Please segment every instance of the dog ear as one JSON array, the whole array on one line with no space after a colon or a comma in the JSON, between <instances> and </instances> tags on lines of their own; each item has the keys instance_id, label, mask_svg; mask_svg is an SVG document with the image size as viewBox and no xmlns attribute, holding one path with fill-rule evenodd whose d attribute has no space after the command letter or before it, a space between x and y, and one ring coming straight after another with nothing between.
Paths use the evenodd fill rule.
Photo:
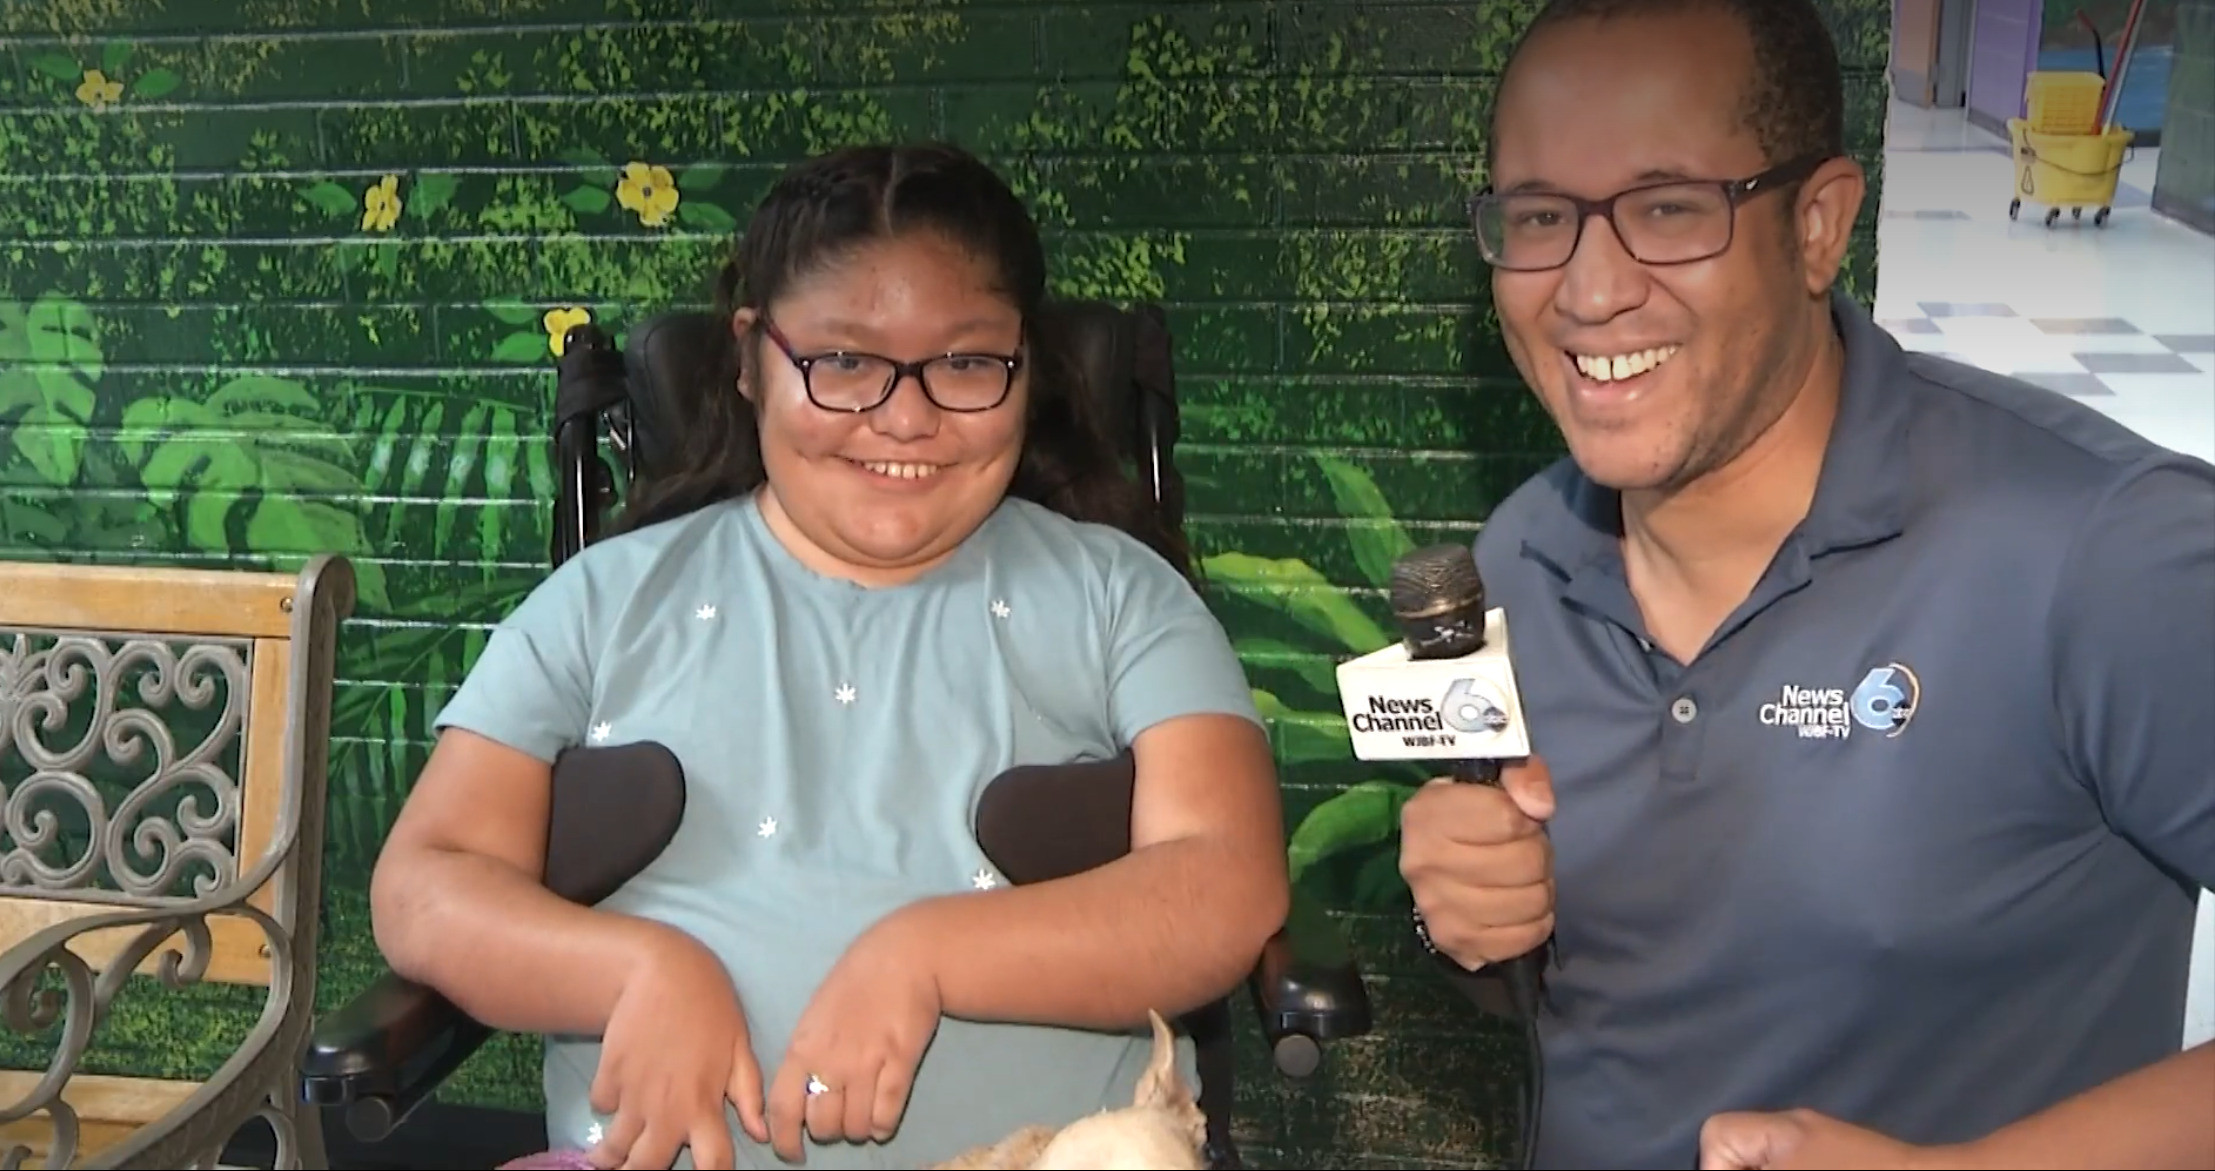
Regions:
<instances>
[{"instance_id":1,"label":"dog ear","mask_svg":"<svg viewBox=\"0 0 2215 1171\"><path fill-rule=\"evenodd\" d=\"M1149 1010L1154 1046L1152 1058L1138 1082L1134 1102L1137 1108L1160 1110L1172 1116L1189 1132L1190 1140L1196 1148L1205 1141L1205 1118L1198 1106L1193 1091L1177 1070L1176 1035L1157 1012Z\"/></svg>"},{"instance_id":2,"label":"dog ear","mask_svg":"<svg viewBox=\"0 0 2215 1171\"><path fill-rule=\"evenodd\" d=\"M1148 1010L1153 1037L1153 1054L1137 1083L1134 1105L1140 1108L1171 1108L1181 1099L1190 1096L1177 1072L1175 1036L1157 1012Z\"/></svg>"}]
</instances>

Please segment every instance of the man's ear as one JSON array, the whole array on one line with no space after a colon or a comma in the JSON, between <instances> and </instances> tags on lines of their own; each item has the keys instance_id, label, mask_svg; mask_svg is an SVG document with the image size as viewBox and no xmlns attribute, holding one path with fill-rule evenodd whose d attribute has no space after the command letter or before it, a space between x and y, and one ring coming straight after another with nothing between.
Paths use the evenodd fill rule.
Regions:
<instances>
[{"instance_id":1,"label":"man's ear","mask_svg":"<svg viewBox=\"0 0 2215 1171\"><path fill-rule=\"evenodd\" d=\"M1858 161L1842 156L1825 162L1803 183L1797 197L1796 243L1809 293L1820 296L1827 293L1835 281L1851 242L1853 230L1866 194L1866 177Z\"/></svg>"}]
</instances>

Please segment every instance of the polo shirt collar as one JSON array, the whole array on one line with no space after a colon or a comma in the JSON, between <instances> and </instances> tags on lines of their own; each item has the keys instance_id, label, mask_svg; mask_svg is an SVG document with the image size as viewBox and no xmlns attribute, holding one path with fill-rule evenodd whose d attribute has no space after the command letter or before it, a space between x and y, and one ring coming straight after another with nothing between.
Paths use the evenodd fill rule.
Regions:
<instances>
[{"instance_id":1,"label":"polo shirt collar","mask_svg":"<svg viewBox=\"0 0 2215 1171\"><path fill-rule=\"evenodd\" d=\"M1844 367L1840 400L1809 513L1787 541L1778 566L1805 562L1830 552L1876 543L1898 535L1904 526L1909 485L1905 462L1907 433L1916 405L1914 385L1906 376L1904 351L1893 337L1876 324L1869 312L1844 292L1834 289L1830 297L1833 323L1843 342ZM1594 483L1570 461L1563 461L1558 499L1560 511L1551 522L1530 526L1522 551L1548 564L1566 581L1595 569L1622 579L1619 493Z\"/></svg>"},{"instance_id":2,"label":"polo shirt collar","mask_svg":"<svg viewBox=\"0 0 2215 1171\"><path fill-rule=\"evenodd\" d=\"M1878 542L1900 535L1904 527L1910 491L1908 429L1919 405L1918 382L1909 377L1903 347L1857 302L1836 289L1831 295L1833 319L1844 344L1844 366L1841 398L1809 515L1798 529L1812 556Z\"/></svg>"}]
</instances>

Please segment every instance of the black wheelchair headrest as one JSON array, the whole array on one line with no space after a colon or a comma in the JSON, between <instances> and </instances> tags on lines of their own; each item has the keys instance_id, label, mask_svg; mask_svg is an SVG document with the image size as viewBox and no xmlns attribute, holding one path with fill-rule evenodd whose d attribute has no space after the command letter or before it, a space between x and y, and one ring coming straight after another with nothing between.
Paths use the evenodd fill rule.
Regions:
<instances>
[{"instance_id":1,"label":"black wheelchair headrest","mask_svg":"<svg viewBox=\"0 0 2215 1171\"><path fill-rule=\"evenodd\" d=\"M649 318L631 332L625 350L625 372L630 402L635 466L640 479L650 479L672 465L690 420L697 418L706 395L736 392L737 369L726 321L714 313L675 312Z\"/></svg>"},{"instance_id":2,"label":"black wheelchair headrest","mask_svg":"<svg viewBox=\"0 0 2215 1171\"><path fill-rule=\"evenodd\" d=\"M638 478L651 478L674 463L680 439L706 397L722 389L735 393L735 368L721 318L712 314L679 312L650 317L632 330L621 352L604 330L592 324L573 329L559 367L553 426L558 436L569 422L591 422L604 414L627 435L629 461Z\"/></svg>"},{"instance_id":3,"label":"black wheelchair headrest","mask_svg":"<svg viewBox=\"0 0 2215 1171\"><path fill-rule=\"evenodd\" d=\"M1120 457L1143 461L1150 448L1149 435L1165 446L1173 446L1177 433L1176 393L1170 341L1165 318L1158 306L1147 305L1126 309L1101 301L1050 302L1039 325L1071 355L1092 402L1094 416L1107 431Z\"/></svg>"}]
</instances>

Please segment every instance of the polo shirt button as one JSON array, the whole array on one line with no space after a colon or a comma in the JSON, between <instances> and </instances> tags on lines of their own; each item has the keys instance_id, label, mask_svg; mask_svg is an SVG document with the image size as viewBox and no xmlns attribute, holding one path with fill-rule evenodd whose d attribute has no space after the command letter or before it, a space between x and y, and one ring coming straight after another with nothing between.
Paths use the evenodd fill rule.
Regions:
<instances>
[{"instance_id":1,"label":"polo shirt button","mask_svg":"<svg viewBox=\"0 0 2215 1171\"><path fill-rule=\"evenodd\" d=\"M1696 718L1698 711L1696 703L1689 697L1678 697L1671 706L1671 715L1679 724L1689 724Z\"/></svg>"}]
</instances>

